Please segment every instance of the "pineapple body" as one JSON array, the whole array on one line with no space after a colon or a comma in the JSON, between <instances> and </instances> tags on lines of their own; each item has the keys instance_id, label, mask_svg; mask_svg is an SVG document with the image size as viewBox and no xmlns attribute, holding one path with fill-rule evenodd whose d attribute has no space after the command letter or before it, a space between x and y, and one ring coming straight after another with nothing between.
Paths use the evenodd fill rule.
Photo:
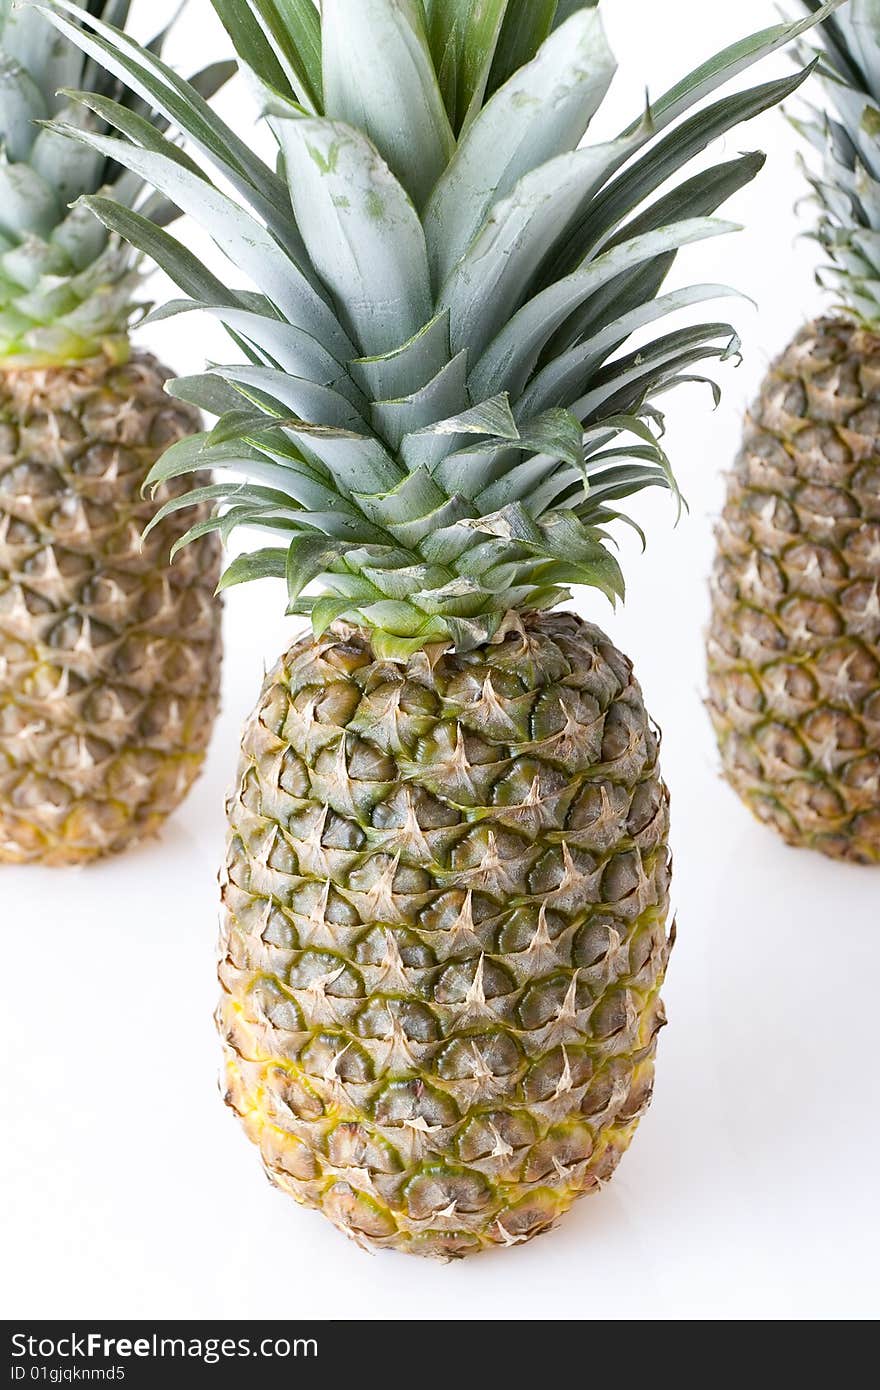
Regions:
<instances>
[{"instance_id":1,"label":"pineapple body","mask_svg":"<svg viewBox=\"0 0 880 1390\"><path fill-rule=\"evenodd\" d=\"M495 641L464 654L430 648L401 665L377 659L366 632L344 627L297 643L270 674L245 733L239 779L232 799L221 972L227 1097L260 1150L271 1181L364 1243L444 1258L528 1240L612 1174L650 1098L668 943L668 795L658 769L658 742L629 662L598 629L565 613L512 615Z\"/></svg>"},{"instance_id":2,"label":"pineapple body","mask_svg":"<svg viewBox=\"0 0 880 1390\"><path fill-rule=\"evenodd\" d=\"M199 414L164 393L167 374L150 356L137 355L121 366L102 356L67 367L12 370L0 374L0 861L62 864L89 861L153 834L184 796L201 767L218 703L221 611L212 596L219 573L219 544L189 548L172 567L168 551L189 523L170 515L142 543L141 534L157 507L140 496L145 476L167 446L200 429Z\"/></svg>"},{"instance_id":3,"label":"pineapple body","mask_svg":"<svg viewBox=\"0 0 880 1390\"><path fill-rule=\"evenodd\" d=\"M880 339L843 320L825 319L806 327L772 368L747 423L743 448L731 477L718 535L709 648L709 703L728 780L748 806L793 845L813 848L840 859L880 864L880 387Z\"/></svg>"},{"instance_id":4,"label":"pineapple body","mask_svg":"<svg viewBox=\"0 0 880 1390\"><path fill-rule=\"evenodd\" d=\"M797 90L807 71L701 104L750 65L802 35L839 0L794 24L778 24L700 65L609 142L590 132L616 71L596 3L547 4L525 24L522 6L358 0L275 7L262 33L227 4L214 4L261 97L278 151L269 164L148 52L69 0L40 11L96 62L149 96L172 129L143 139L140 125L110 108L111 135L58 120L52 130L153 187L161 209L181 208L206 230L229 262L224 280L198 268L184 243L99 191L81 201L107 232L155 258L183 292L160 315L207 311L230 330L237 352L172 386L178 397L220 417L214 430L171 447L148 476L152 488L214 470L221 481L164 505L160 518L211 502L216 510L185 539L248 528L262 537L228 563L221 588L271 577L285 582L288 615L308 615L312 629L273 669L245 733L239 781L231 800L218 1021L226 1044L226 1092L276 1184L366 1244L446 1257L527 1241L613 1172L649 1099L668 947L668 797L658 769L658 743L629 663L600 631L558 608L582 584L614 601L626 591L609 532L643 488L678 489L662 440L661 396L707 362L728 360L739 344L732 324L710 321L671 329L668 316L719 296L713 284L660 293L680 250L731 229L713 213L760 172L764 156L752 152L691 175L693 153Z\"/></svg>"}]
</instances>

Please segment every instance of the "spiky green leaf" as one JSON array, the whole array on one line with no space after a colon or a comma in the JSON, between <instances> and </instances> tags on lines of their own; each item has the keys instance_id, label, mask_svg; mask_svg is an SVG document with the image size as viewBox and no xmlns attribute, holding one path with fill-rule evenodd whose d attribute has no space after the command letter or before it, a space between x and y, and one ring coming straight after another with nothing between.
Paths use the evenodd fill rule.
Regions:
<instances>
[{"instance_id":1,"label":"spiky green leaf","mask_svg":"<svg viewBox=\"0 0 880 1390\"><path fill-rule=\"evenodd\" d=\"M422 23L419 0L324 0L322 11L324 94L324 113L329 119L355 126L368 137L418 208L422 208L453 154L455 140L436 77Z\"/></svg>"},{"instance_id":2,"label":"spiky green leaf","mask_svg":"<svg viewBox=\"0 0 880 1390\"><path fill-rule=\"evenodd\" d=\"M276 126L284 153L293 207L313 264L335 296L363 355L377 355L397 348L416 334L433 315L424 232L412 203L370 143L353 128L324 120L277 120Z\"/></svg>"},{"instance_id":3,"label":"spiky green leaf","mask_svg":"<svg viewBox=\"0 0 880 1390\"><path fill-rule=\"evenodd\" d=\"M585 10L549 39L531 63L522 69L487 105L466 133L432 197L424 218L434 284L441 285L472 243L493 204L510 194L520 179L549 160L576 148L607 91L616 67L597 13Z\"/></svg>"}]
</instances>

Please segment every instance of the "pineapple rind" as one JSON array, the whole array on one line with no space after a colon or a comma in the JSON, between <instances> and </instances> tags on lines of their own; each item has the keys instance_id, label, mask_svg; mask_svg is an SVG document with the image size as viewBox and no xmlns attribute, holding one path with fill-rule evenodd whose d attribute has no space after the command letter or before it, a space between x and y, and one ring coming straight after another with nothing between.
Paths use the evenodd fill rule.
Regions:
<instances>
[{"instance_id":1,"label":"pineapple rind","mask_svg":"<svg viewBox=\"0 0 880 1390\"><path fill-rule=\"evenodd\" d=\"M137 354L124 366L101 357L66 368L0 372L0 862L82 863L153 835L186 793L201 769L218 705L221 608L213 596L221 565L218 541L190 549L171 567L168 552L183 529L179 516L165 519L143 543L140 535L157 508L140 495L145 476L165 447L201 427L197 411L169 398L163 387L168 374L149 356Z\"/></svg>"},{"instance_id":2,"label":"pineapple rind","mask_svg":"<svg viewBox=\"0 0 880 1390\"><path fill-rule=\"evenodd\" d=\"M880 468L876 449L880 430L880 340L845 321L828 319L806 326L772 368L746 424L745 442L732 474L719 528L709 645L709 703L727 779L759 818L775 827L787 842L858 863L880 864Z\"/></svg>"},{"instance_id":3,"label":"pineapple rind","mask_svg":"<svg viewBox=\"0 0 880 1390\"><path fill-rule=\"evenodd\" d=\"M579 1197L610 1177L650 1099L657 1032L664 1020L659 994L668 956L668 795L658 769L658 742L629 662L598 629L569 613L511 615L494 642L464 655L435 647L402 664L378 659L366 634L343 626L297 643L271 672L247 729L230 818L218 1021L226 1043L226 1096L260 1150L271 1181L365 1244L446 1258L524 1241L546 1229Z\"/></svg>"}]
</instances>

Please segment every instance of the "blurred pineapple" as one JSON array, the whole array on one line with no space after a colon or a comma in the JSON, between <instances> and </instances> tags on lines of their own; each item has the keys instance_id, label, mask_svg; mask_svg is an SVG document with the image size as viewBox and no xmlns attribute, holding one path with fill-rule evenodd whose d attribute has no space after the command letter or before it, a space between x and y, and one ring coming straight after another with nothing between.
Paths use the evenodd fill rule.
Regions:
<instances>
[{"instance_id":1,"label":"blurred pineapple","mask_svg":"<svg viewBox=\"0 0 880 1390\"><path fill-rule=\"evenodd\" d=\"M0 506L0 861L62 864L89 861L153 834L183 798L200 770L217 710L221 649L219 604L212 596L220 572L216 543L188 551L172 568L168 555L182 528L170 517L141 544L141 534L158 507L140 496L144 479L165 448L202 428L198 411L166 395L167 369L129 343L129 329L140 313L141 260L76 200L99 190L161 225L177 210L111 161L45 128L53 116L98 132L105 102L123 95L115 82L33 9L0 3ZM130 6L123 0L89 0L87 13L125 24ZM142 104L129 99L125 106L132 133L159 135ZM212 93L232 68L221 63L195 79L201 90ZM69 88L85 90L88 104L70 105Z\"/></svg>"},{"instance_id":2,"label":"blurred pineapple","mask_svg":"<svg viewBox=\"0 0 880 1390\"><path fill-rule=\"evenodd\" d=\"M821 28L823 54L819 69L828 105L797 124L826 158L818 173L804 166L819 212L818 238L831 263L822 277L835 295L832 314L806 325L772 367L747 420L742 450L731 475L718 535L708 653L710 707L727 779L750 809L789 843L859 864L880 864L880 9L868 0L852 0ZM813 0L801 6L812 14L820 6Z\"/></svg>"}]
</instances>

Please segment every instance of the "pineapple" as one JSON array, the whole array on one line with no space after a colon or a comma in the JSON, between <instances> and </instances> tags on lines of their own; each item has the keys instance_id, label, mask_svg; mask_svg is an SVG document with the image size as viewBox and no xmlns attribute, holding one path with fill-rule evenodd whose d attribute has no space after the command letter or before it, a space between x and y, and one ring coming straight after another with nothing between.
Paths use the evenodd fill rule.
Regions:
<instances>
[{"instance_id":1,"label":"pineapple","mask_svg":"<svg viewBox=\"0 0 880 1390\"><path fill-rule=\"evenodd\" d=\"M834 314L807 325L771 368L747 421L743 446L730 479L720 525L708 646L709 702L726 777L749 808L791 844L855 863L880 865L880 273L880 12L870 0L853 0L824 28L821 72L832 115L813 113L799 128L826 155L822 172L805 171L819 208L818 239L831 261L825 279L836 295Z\"/></svg>"},{"instance_id":2,"label":"pineapple","mask_svg":"<svg viewBox=\"0 0 880 1390\"><path fill-rule=\"evenodd\" d=\"M275 1184L367 1245L447 1258L528 1241L612 1174L650 1099L669 945L669 798L658 766L658 739L630 662L595 624L559 608L572 584L620 598L624 580L607 535L627 498L651 485L676 488L660 440L659 398L703 362L735 353L733 328L717 321L651 333L667 315L725 292L712 285L659 293L679 248L729 229L711 214L761 168L754 153L693 173L666 195L652 196L714 139L795 90L800 74L690 109L808 25L774 27L709 60L611 142L580 144L611 83L615 65L594 5L455 4L450 0L324 0L323 6L213 0L262 100L280 155L271 169L186 86L121 34L93 19L78 41L186 134L193 158L162 142L103 135L68 132L145 179L202 223L252 287L233 289L140 215L100 196L85 200L101 221L160 262L185 293L159 313L207 312L225 323L238 349L230 363L169 385L173 396L220 416L212 431L174 445L150 474L155 486L209 469L226 479L165 502L160 519L211 502L183 540L249 527L268 542L231 560L223 587L270 575L285 581L290 611L312 622L269 674L245 733L229 814L219 1018L226 1051L226 1094ZM46 8L72 38L69 0Z\"/></svg>"},{"instance_id":3,"label":"pineapple","mask_svg":"<svg viewBox=\"0 0 880 1390\"><path fill-rule=\"evenodd\" d=\"M0 862L66 864L90 861L153 833L185 794L200 769L218 703L219 607L211 596L220 570L217 543L189 553L171 570L167 554L182 531L174 517L162 522L142 548L139 536L158 508L140 497L146 475L166 447L198 432L202 422L195 408L169 398L163 387L170 374L148 355L132 351L127 331L137 315L141 276L136 255L76 200L99 189L162 223L176 211L165 199L144 194L143 181L44 127L52 115L91 130L103 129L102 108L119 86L33 10L0 3L0 491ZM128 0L89 0L88 13L126 22ZM212 92L231 69L223 63L195 79L203 90ZM156 134L135 102L125 107L132 132ZM88 88L87 105L73 104L65 88Z\"/></svg>"}]
</instances>

